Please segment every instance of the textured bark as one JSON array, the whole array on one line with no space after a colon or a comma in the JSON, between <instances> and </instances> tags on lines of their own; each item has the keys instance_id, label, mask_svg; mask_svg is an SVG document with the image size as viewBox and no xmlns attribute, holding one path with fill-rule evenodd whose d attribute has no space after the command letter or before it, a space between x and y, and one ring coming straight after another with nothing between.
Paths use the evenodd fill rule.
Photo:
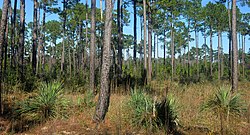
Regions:
<instances>
[{"instance_id":1,"label":"textured bark","mask_svg":"<svg viewBox=\"0 0 250 135\"><path fill-rule=\"evenodd\" d=\"M212 42L212 36L213 36L212 32L212 28L210 25L210 75L212 78L213 74L213 55Z\"/></svg>"},{"instance_id":2,"label":"textured bark","mask_svg":"<svg viewBox=\"0 0 250 135\"><path fill-rule=\"evenodd\" d=\"M95 59L96 47L95 43L96 35L95 36L96 32L96 24L95 20L96 8L96 0L91 0L91 32L90 49L90 89L94 92L92 93L96 93L95 86Z\"/></svg>"},{"instance_id":3,"label":"textured bark","mask_svg":"<svg viewBox=\"0 0 250 135\"><path fill-rule=\"evenodd\" d=\"M134 62L136 65L136 57L137 43L137 31L136 33L137 27L137 23L136 10L136 6L137 0L134 0L133 3L134 17L134 30L133 28L134 36L134 49L133 52L134 50L133 54Z\"/></svg>"},{"instance_id":4,"label":"textured bark","mask_svg":"<svg viewBox=\"0 0 250 135\"><path fill-rule=\"evenodd\" d=\"M101 77L101 87L99 95L98 101L93 119L94 121L99 123L103 121L105 117L108 110L110 97L110 86L109 88L110 83L109 79L110 61L110 54L111 38L112 20L112 9L113 7L112 0L106 0L105 3L106 10L105 17L105 22L104 41L102 62Z\"/></svg>"},{"instance_id":5,"label":"textured bark","mask_svg":"<svg viewBox=\"0 0 250 135\"><path fill-rule=\"evenodd\" d=\"M15 33L16 19L16 14L17 4L17 0L14 0L14 3L13 16L11 20L11 67L12 67L14 66L15 68L15 60L16 62L15 57L16 59L15 52Z\"/></svg>"},{"instance_id":6,"label":"textured bark","mask_svg":"<svg viewBox=\"0 0 250 135\"><path fill-rule=\"evenodd\" d=\"M232 28L231 21L231 11L229 7L230 5L230 1L228 0L228 4L227 2L228 6L228 10L227 8L228 14L228 26L229 30L228 34L229 42L229 68L228 66L229 70L228 75L229 76L229 80L233 79L232 78L232 33L231 26Z\"/></svg>"},{"instance_id":7,"label":"textured bark","mask_svg":"<svg viewBox=\"0 0 250 135\"><path fill-rule=\"evenodd\" d=\"M164 29L164 46L163 44L164 50L163 48L164 53L163 51L164 57L164 67L166 64L166 31Z\"/></svg>"},{"instance_id":8,"label":"textured bark","mask_svg":"<svg viewBox=\"0 0 250 135\"><path fill-rule=\"evenodd\" d=\"M147 45L146 47L147 39L147 30L146 26L147 28L146 24L146 20L147 22L146 17L146 0L143 0L143 16L144 20L143 18L144 26L144 40L143 38L144 42L144 79L145 77L144 82L146 82L146 78L148 77L146 77L147 73L147 56L146 51Z\"/></svg>"},{"instance_id":9,"label":"textured bark","mask_svg":"<svg viewBox=\"0 0 250 135\"><path fill-rule=\"evenodd\" d=\"M37 12L38 4L37 0L34 0L34 5L33 20L33 37L32 41L33 39L32 54L32 66L33 74L36 74L36 66L37 56L36 58L37 50Z\"/></svg>"},{"instance_id":10,"label":"textured bark","mask_svg":"<svg viewBox=\"0 0 250 135\"><path fill-rule=\"evenodd\" d=\"M220 80L221 74L221 64L220 61L221 63L220 59L220 55L221 49L220 51L221 45L221 31L218 31L218 80Z\"/></svg>"},{"instance_id":11,"label":"textured bark","mask_svg":"<svg viewBox=\"0 0 250 135\"><path fill-rule=\"evenodd\" d=\"M233 67L232 74L232 90L233 92L238 90L238 55L237 40L236 22L237 18L236 20L236 0L231 1L233 2L232 5L233 3L232 12L232 40L233 58L233 62L232 69Z\"/></svg>"},{"instance_id":12,"label":"textured bark","mask_svg":"<svg viewBox=\"0 0 250 135\"><path fill-rule=\"evenodd\" d=\"M61 74L63 74L64 70L65 55L65 34L66 20L67 22L66 18L67 0L63 0L63 32L62 47L61 62Z\"/></svg>"},{"instance_id":13,"label":"textured bark","mask_svg":"<svg viewBox=\"0 0 250 135\"><path fill-rule=\"evenodd\" d=\"M174 38L173 27L173 23L171 23L171 80L173 80L174 74L174 62L175 58L174 53L175 55L174 48L175 50L174 45Z\"/></svg>"},{"instance_id":14,"label":"textured bark","mask_svg":"<svg viewBox=\"0 0 250 135\"><path fill-rule=\"evenodd\" d=\"M190 21L188 18L188 76L190 76Z\"/></svg>"},{"instance_id":15,"label":"textured bark","mask_svg":"<svg viewBox=\"0 0 250 135\"><path fill-rule=\"evenodd\" d=\"M9 43L7 38L6 41L4 45L4 59L3 57L4 61L3 76L4 76L8 75L6 74L7 70L6 72L7 68L7 62L8 56L7 58L8 48L8 43ZM9 2L9 4L8 9L9 7L8 11L9 13L7 18L7 22L8 22L10 16L11 19L12 13L11 2ZM9 26L7 23L6 27L6 28L5 32L6 30L5 35L8 39L8 37L9 30ZM5 81L5 78L3 78L3 81Z\"/></svg>"},{"instance_id":16,"label":"textured bark","mask_svg":"<svg viewBox=\"0 0 250 135\"><path fill-rule=\"evenodd\" d=\"M148 15L148 71L147 82L149 83L151 82L152 70L152 18L150 6L150 1L148 4L149 8Z\"/></svg>"},{"instance_id":17,"label":"textured bark","mask_svg":"<svg viewBox=\"0 0 250 135\"><path fill-rule=\"evenodd\" d=\"M8 9L9 4L9 0L4 0L2 11L1 25L0 30L0 64L2 67L2 49L5 43L6 41L7 43L7 40L5 34L6 29L7 25ZM2 69L0 66L0 110L2 115L2 84L1 86L2 82Z\"/></svg>"},{"instance_id":18,"label":"textured bark","mask_svg":"<svg viewBox=\"0 0 250 135\"><path fill-rule=\"evenodd\" d=\"M199 43L198 39L198 35L197 26L195 26L195 37L196 51L196 69L197 67L196 72L197 70L197 74L199 77L199 53L197 52L199 52L198 48L199 50L198 41Z\"/></svg>"},{"instance_id":19,"label":"textured bark","mask_svg":"<svg viewBox=\"0 0 250 135\"><path fill-rule=\"evenodd\" d=\"M118 33L118 73L120 77L122 73L122 48L121 41L122 37L121 30L121 3L122 5L121 0L118 0L117 3L117 17Z\"/></svg>"},{"instance_id":20,"label":"textured bark","mask_svg":"<svg viewBox=\"0 0 250 135\"><path fill-rule=\"evenodd\" d=\"M24 73L23 72L23 65L24 53L24 49L25 33L25 0L21 0L20 9L20 31L19 36L20 34L19 40L18 55L18 64L19 70L20 80L23 80Z\"/></svg>"},{"instance_id":21,"label":"textured bark","mask_svg":"<svg viewBox=\"0 0 250 135\"><path fill-rule=\"evenodd\" d=\"M245 34L243 37L242 50L242 66L243 72L242 70L243 79L245 76Z\"/></svg>"},{"instance_id":22,"label":"textured bark","mask_svg":"<svg viewBox=\"0 0 250 135\"><path fill-rule=\"evenodd\" d=\"M42 28L42 35L41 33L42 41L42 57L41 61L42 65L42 73L44 73L45 63L45 38L46 24L45 26L46 18L46 11L47 13L46 8L46 4L44 4L43 7L43 13Z\"/></svg>"}]
</instances>

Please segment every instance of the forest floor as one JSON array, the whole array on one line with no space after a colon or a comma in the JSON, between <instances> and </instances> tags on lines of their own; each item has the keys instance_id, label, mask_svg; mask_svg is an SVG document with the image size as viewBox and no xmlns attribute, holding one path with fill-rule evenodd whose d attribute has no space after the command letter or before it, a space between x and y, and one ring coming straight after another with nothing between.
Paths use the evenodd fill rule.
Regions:
<instances>
[{"instance_id":1,"label":"forest floor","mask_svg":"<svg viewBox=\"0 0 250 135\"><path fill-rule=\"evenodd\" d=\"M112 134L125 134L129 135L150 134L165 134L163 130L158 130L153 133L148 131L144 128L138 128L131 126L129 117L128 112L130 111L126 105L130 96L122 94L112 94L110 102L109 110L106 117L104 122L99 125L93 124L92 118L96 107L88 108L80 108L76 106L67 110L70 115L66 119L58 118L54 118L42 123L34 125L31 127L27 127L27 130L21 133L16 134L31 135L35 134L48 135L50 134L55 135L73 135ZM215 134L220 134L220 123L217 117L210 112L201 112L200 109L201 104L212 95L212 93L218 89L222 85L218 83L203 83L187 85L180 85L176 83L162 82L152 82L152 88L157 94L159 99L163 95L166 88L168 88L170 93L174 94L177 98L178 104L179 104L178 111L179 120L181 124L177 131L179 131L173 134L188 134L192 135ZM229 120L231 121L227 128L227 134L250 135L250 123L247 123L247 113L236 118ZM250 105L250 82L240 82L239 86L239 90L241 94L243 99L247 105ZM5 132L11 128L10 120L0 117L0 134L8 134ZM66 98L70 99L75 105L78 98L83 96L83 94L67 94ZM97 95L93 101L97 101ZM224 85L228 85L225 82Z\"/></svg>"}]
</instances>

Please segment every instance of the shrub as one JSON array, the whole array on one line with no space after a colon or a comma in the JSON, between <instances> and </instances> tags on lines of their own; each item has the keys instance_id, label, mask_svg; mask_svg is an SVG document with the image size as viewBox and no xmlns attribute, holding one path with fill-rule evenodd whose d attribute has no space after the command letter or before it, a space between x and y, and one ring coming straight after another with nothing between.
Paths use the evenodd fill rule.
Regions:
<instances>
[{"instance_id":1,"label":"shrub","mask_svg":"<svg viewBox=\"0 0 250 135\"><path fill-rule=\"evenodd\" d=\"M178 125L179 125L178 114L177 109L178 111L177 101L173 95L171 94L156 104L157 115L160 124L165 125L167 132L171 132L175 130Z\"/></svg>"},{"instance_id":2,"label":"shrub","mask_svg":"<svg viewBox=\"0 0 250 135\"><path fill-rule=\"evenodd\" d=\"M208 110L209 110L213 111L216 116L219 117L221 128L221 134L223 134L224 130L223 131L224 124L224 120L227 120L227 123L229 123L229 116L233 116L240 115L241 113L244 109L241 98L240 99L240 94L238 93L231 94L230 89L230 87L224 87L226 86L219 88L219 90L211 97L204 103L202 104L201 111Z\"/></svg>"},{"instance_id":3,"label":"shrub","mask_svg":"<svg viewBox=\"0 0 250 135\"><path fill-rule=\"evenodd\" d=\"M79 97L77 99L77 105L80 109L81 111L83 107L84 108L91 108L95 106L94 97L95 97L92 91L88 90L87 93L86 91L83 98Z\"/></svg>"},{"instance_id":4,"label":"shrub","mask_svg":"<svg viewBox=\"0 0 250 135\"><path fill-rule=\"evenodd\" d=\"M132 92L131 97L129 100L128 105L131 110L131 121L132 125L137 127L141 127L141 126L147 129L151 128L150 129L152 130L158 128L157 123L156 117L153 114L153 102L151 98L145 94L140 91L136 91Z\"/></svg>"},{"instance_id":5,"label":"shrub","mask_svg":"<svg viewBox=\"0 0 250 135\"><path fill-rule=\"evenodd\" d=\"M18 104L20 106L17 110L17 114L22 117L24 117L32 121L42 121L47 119L50 117L62 116L66 116L65 113L67 112L66 110L68 103L68 102L62 95L63 93L62 88L62 84L58 82L55 82L51 83L42 83L36 96L29 98Z\"/></svg>"}]
</instances>

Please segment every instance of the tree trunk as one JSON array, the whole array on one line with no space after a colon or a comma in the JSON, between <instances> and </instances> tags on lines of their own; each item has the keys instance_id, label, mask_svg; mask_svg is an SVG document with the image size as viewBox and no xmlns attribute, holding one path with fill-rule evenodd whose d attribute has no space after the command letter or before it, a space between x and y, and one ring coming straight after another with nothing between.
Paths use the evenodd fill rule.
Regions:
<instances>
[{"instance_id":1,"label":"tree trunk","mask_svg":"<svg viewBox=\"0 0 250 135\"><path fill-rule=\"evenodd\" d=\"M118 33L118 75L121 76L122 72L122 49L121 40L122 36L121 31L121 3L122 5L121 0L118 0L117 3L117 17Z\"/></svg>"},{"instance_id":2,"label":"tree trunk","mask_svg":"<svg viewBox=\"0 0 250 135\"><path fill-rule=\"evenodd\" d=\"M175 49L174 46L174 37L173 26L173 22L171 22L171 80L173 80L174 74L174 58L175 60L174 53L175 53L174 50Z\"/></svg>"},{"instance_id":3,"label":"tree trunk","mask_svg":"<svg viewBox=\"0 0 250 135\"><path fill-rule=\"evenodd\" d=\"M37 12L38 4L37 0L34 0L34 5L33 20L33 39L32 54L32 65L33 73L35 76L36 72L36 68L37 56L36 57L37 51Z\"/></svg>"},{"instance_id":4,"label":"tree trunk","mask_svg":"<svg viewBox=\"0 0 250 135\"><path fill-rule=\"evenodd\" d=\"M137 0L134 0L133 3L134 17L134 30L133 28L134 36L134 48L133 53L134 63L136 67L136 57L137 43L137 31L136 33L137 27L137 19L136 14L137 16L136 11L136 6Z\"/></svg>"},{"instance_id":5,"label":"tree trunk","mask_svg":"<svg viewBox=\"0 0 250 135\"><path fill-rule=\"evenodd\" d=\"M238 55L237 40L236 22L237 21L236 14L236 0L231 1L233 2L233 6L232 11L232 39L233 55L233 62L232 69L233 67L232 74L232 90L233 92L238 90Z\"/></svg>"},{"instance_id":6,"label":"tree trunk","mask_svg":"<svg viewBox=\"0 0 250 135\"><path fill-rule=\"evenodd\" d=\"M242 68L243 72L242 73L244 79L245 77L245 34L243 37L242 50Z\"/></svg>"},{"instance_id":7,"label":"tree trunk","mask_svg":"<svg viewBox=\"0 0 250 135\"><path fill-rule=\"evenodd\" d=\"M15 67L15 57L16 59L15 52L15 34L16 20L16 14L17 4L17 0L14 0L14 5L13 16L11 20L11 67Z\"/></svg>"},{"instance_id":8,"label":"tree trunk","mask_svg":"<svg viewBox=\"0 0 250 135\"><path fill-rule=\"evenodd\" d=\"M229 80L233 79L232 78L232 31L231 26L232 28L231 21L231 12L229 7L230 5L230 1L228 0L227 7L228 5L228 11L227 9L228 13L228 19L229 21L228 22L229 26L228 24L229 30L228 34L229 42L229 66L228 69L229 67L228 77L229 75Z\"/></svg>"},{"instance_id":9,"label":"tree trunk","mask_svg":"<svg viewBox=\"0 0 250 135\"><path fill-rule=\"evenodd\" d=\"M212 32L212 28L210 25L210 75L212 79L213 73L213 54L212 41L212 35L213 37Z\"/></svg>"},{"instance_id":10,"label":"tree trunk","mask_svg":"<svg viewBox=\"0 0 250 135\"><path fill-rule=\"evenodd\" d=\"M93 119L94 121L99 123L103 121L105 117L108 110L110 97L110 89L109 85L110 81L109 77L110 63L110 50L111 38L112 20L112 9L113 7L112 0L106 0L105 3L106 10L105 17L105 27L103 53L103 57L102 61L103 61L102 65L101 78L101 86L98 101Z\"/></svg>"},{"instance_id":11,"label":"tree trunk","mask_svg":"<svg viewBox=\"0 0 250 135\"><path fill-rule=\"evenodd\" d=\"M190 26L190 21L188 18L188 76L190 76L190 30L189 32Z\"/></svg>"},{"instance_id":12,"label":"tree trunk","mask_svg":"<svg viewBox=\"0 0 250 135\"><path fill-rule=\"evenodd\" d=\"M221 66L220 63L221 65L220 60L220 53L221 49L220 51L221 45L221 32L219 29L218 34L218 80L220 80L221 70Z\"/></svg>"},{"instance_id":13,"label":"tree trunk","mask_svg":"<svg viewBox=\"0 0 250 135\"><path fill-rule=\"evenodd\" d=\"M95 92L96 94L95 85L95 55L96 47L95 42L96 36L95 38L96 34L95 36L96 28L95 20L96 8L96 0L91 0L91 33L90 50L90 88L94 94Z\"/></svg>"},{"instance_id":14,"label":"tree trunk","mask_svg":"<svg viewBox=\"0 0 250 135\"><path fill-rule=\"evenodd\" d=\"M62 47L61 62L61 75L63 75L64 70L65 56L65 34L66 20L66 14L67 4L67 0L63 0L63 32Z\"/></svg>"},{"instance_id":15,"label":"tree trunk","mask_svg":"<svg viewBox=\"0 0 250 135\"><path fill-rule=\"evenodd\" d=\"M42 47L42 60L41 58L42 66L42 74L44 74L45 62L45 38L46 24L45 26L46 18L46 11L47 13L46 8L46 2L43 6L43 15L42 30L42 35L41 33L42 37L42 45L41 43Z\"/></svg>"},{"instance_id":16,"label":"tree trunk","mask_svg":"<svg viewBox=\"0 0 250 135\"><path fill-rule=\"evenodd\" d=\"M148 71L147 82L149 83L151 82L152 70L152 17L151 12L150 1L148 4L149 8L148 17Z\"/></svg>"},{"instance_id":17,"label":"tree trunk","mask_svg":"<svg viewBox=\"0 0 250 135\"><path fill-rule=\"evenodd\" d=\"M146 78L147 72L147 56L146 52L147 44L146 46L147 40L147 29L146 20L147 22L146 17L146 0L143 0L143 15L144 21L143 19L144 23L144 40L143 38L144 42L144 76L143 74L144 79L144 83L146 83L146 82L147 76Z\"/></svg>"},{"instance_id":18,"label":"tree trunk","mask_svg":"<svg viewBox=\"0 0 250 135\"><path fill-rule=\"evenodd\" d=\"M166 64L166 30L164 30L164 42L163 47L164 47L163 51L165 52L163 52L164 58L164 67Z\"/></svg>"},{"instance_id":19,"label":"tree trunk","mask_svg":"<svg viewBox=\"0 0 250 135\"><path fill-rule=\"evenodd\" d=\"M20 29L21 27L20 31L19 35L20 35L19 39L19 43L18 54L19 55L18 57L19 61L18 59L18 64L19 70L20 80L23 80L24 73L23 72L23 66L24 50L25 34L25 0L21 0L20 9Z\"/></svg>"},{"instance_id":20,"label":"tree trunk","mask_svg":"<svg viewBox=\"0 0 250 135\"><path fill-rule=\"evenodd\" d=\"M88 0L86 0L86 25L85 26L86 27L86 32L85 32L85 47L87 48L88 47ZM84 59L82 59L82 63L83 63L83 65L82 66L84 66ZM86 55L86 58L87 58L87 55ZM84 58L82 57L82 58ZM87 53L86 54L87 54ZM84 68L84 67L83 68Z\"/></svg>"},{"instance_id":21,"label":"tree trunk","mask_svg":"<svg viewBox=\"0 0 250 135\"><path fill-rule=\"evenodd\" d=\"M7 40L5 34L6 29L7 25L8 10L9 2L11 1L7 0L4 0L2 11L1 25L0 30L0 66L1 64L0 71L0 107L1 115L3 110L2 101L2 67L1 69L2 65L2 49L5 43L6 41L7 43Z\"/></svg>"},{"instance_id":22,"label":"tree trunk","mask_svg":"<svg viewBox=\"0 0 250 135\"><path fill-rule=\"evenodd\" d=\"M7 37L6 41L4 45L4 65L3 72L3 76L7 76L6 71L7 73L6 69L7 71L7 61L8 57L7 59L8 47L8 42L9 44L8 39L9 28L8 24L6 25L6 29L5 36ZM11 2L9 2L9 6L8 7L9 9L8 10L9 14L7 18L7 22L8 22L9 16L11 19L12 13ZM4 79L6 78L3 78L3 81L6 81Z\"/></svg>"},{"instance_id":23,"label":"tree trunk","mask_svg":"<svg viewBox=\"0 0 250 135\"><path fill-rule=\"evenodd\" d=\"M197 74L199 77L199 52L198 48L199 50L198 41L198 35L197 26L195 26L195 37L196 51L196 69L197 67L196 72L197 70Z\"/></svg>"}]
</instances>

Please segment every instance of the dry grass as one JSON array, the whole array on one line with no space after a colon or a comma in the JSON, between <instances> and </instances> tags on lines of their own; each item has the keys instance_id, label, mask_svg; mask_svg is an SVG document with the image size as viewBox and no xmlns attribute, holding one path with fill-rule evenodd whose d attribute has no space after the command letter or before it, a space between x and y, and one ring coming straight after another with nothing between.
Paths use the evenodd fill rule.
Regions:
<instances>
[{"instance_id":1,"label":"dry grass","mask_svg":"<svg viewBox=\"0 0 250 135\"><path fill-rule=\"evenodd\" d=\"M112 94L110 102L109 110L106 117L105 122L97 126L93 123L92 118L96 107L90 108L86 108L81 110L76 106L78 97L84 98L84 94L69 94L65 96L70 100L72 105L68 110L70 115L68 119L53 119L41 124L36 126L25 133L26 134L71 134L73 135L82 134L148 134L144 129L140 129L130 126L130 120L129 115L130 111L126 105L129 99L129 95ZM181 130L183 134L201 135L204 134L214 134L219 132L219 125L218 118L209 112L201 112L200 109L201 104L207 99L218 89L221 84L228 84L227 82L215 83L192 84L188 86L185 85L181 86L175 83L171 83L166 81L167 82L152 82L151 87L154 92L158 95L157 98L164 96L166 90L171 93L177 98L179 105L179 119L181 123ZM246 116L243 114L242 116L231 120L230 127L228 130L228 134L250 135L250 125L247 121ZM245 83L241 82L239 85L239 90L242 95L243 101L244 99L249 106L250 103L250 82ZM153 134L164 134L164 131L158 131ZM19 94L19 97L27 97L25 96ZM96 103L97 99L97 95L94 100Z\"/></svg>"}]
</instances>

